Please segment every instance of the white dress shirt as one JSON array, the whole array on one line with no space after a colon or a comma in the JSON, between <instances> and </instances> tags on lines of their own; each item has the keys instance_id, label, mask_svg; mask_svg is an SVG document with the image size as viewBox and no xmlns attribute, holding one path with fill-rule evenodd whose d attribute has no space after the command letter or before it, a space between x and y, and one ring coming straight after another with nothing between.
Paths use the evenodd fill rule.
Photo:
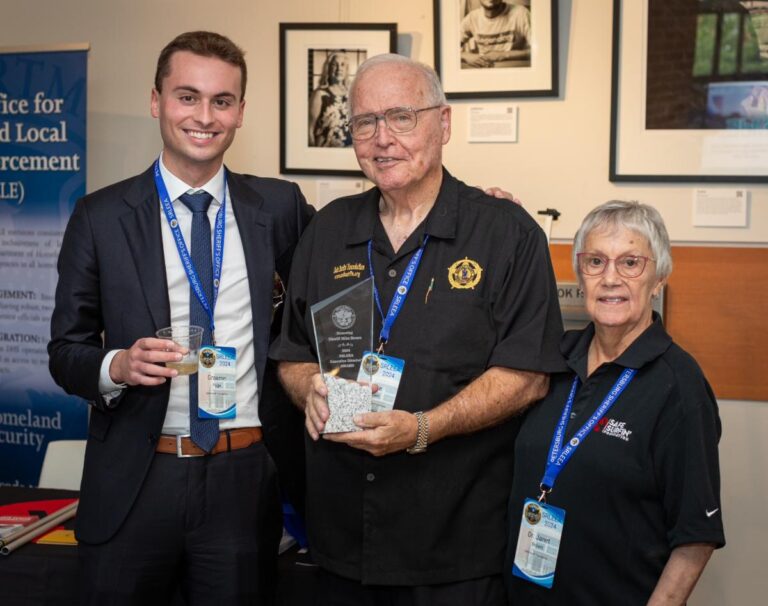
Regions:
<instances>
[{"instance_id":1,"label":"white dress shirt","mask_svg":"<svg viewBox=\"0 0 768 606\"><path fill-rule=\"evenodd\" d=\"M207 213L212 227L224 196L227 195L225 214L225 233L221 280L214 313L216 345L237 348L236 419L219 421L221 429L259 426L257 377L254 361L252 315L248 278L242 242L225 181L223 165L209 182L198 188L192 188L167 170L161 156L160 171L177 217L178 223L188 247L190 242L192 213L178 198L184 193L204 190L214 197ZM172 325L189 325L190 286L169 225L161 206L158 204ZM186 375L172 379L168 406L162 432L173 435L189 433L189 379ZM100 387L101 394L107 394L121 388L109 379L109 365L117 351L112 351L104 360L101 370Z\"/></svg>"}]
</instances>

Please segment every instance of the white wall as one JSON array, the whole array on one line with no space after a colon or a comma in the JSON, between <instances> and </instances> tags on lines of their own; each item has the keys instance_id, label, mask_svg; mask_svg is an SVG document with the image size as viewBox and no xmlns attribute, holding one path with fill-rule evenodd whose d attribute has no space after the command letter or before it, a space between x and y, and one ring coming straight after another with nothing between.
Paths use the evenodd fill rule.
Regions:
<instances>
[{"instance_id":1,"label":"white wall","mask_svg":"<svg viewBox=\"0 0 768 606\"><path fill-rule=\"evenodd\" d=\"M250 70L245 122L226 160L234 170L276 176L279 164L279 127L278 22L397 22L403 50L410 50L413 57L431 64L433 57L432 0L223 0L217 3L195 0L30 0L23 2L4 2L0 22L0 43L4 46L90 42L89 74L88 192L138 172L149 165L161 148L157 126L149 114L149 100L157 53L174 35L185 30L208 29L227 34L246 50ZM694 228L690 222L692 185L613 185L608 180L612 0L560 0L561 95L559 99L520 100L519 143L511 145L470 145L464 142L467 102L454 103L454 136L445 153L445 165L467 183L502 186L522 198L530 211L552 206L564 213L553 229L553 238L570 240L582 216L595 205L610 198L640 199L660 208L674 241L768 245L768 187L751 185L751 220L748 229ZM760 566L765 562L768 521L762 509L768 495L766 436L768 432L768 403L722 402L724 433L721 451L725 518L728 546L714 556L691 603L700 606L763 603L768 581ZM315 199L315 179L297 178L310 201Z\"/></svg>"},{"instance_id":2,"label":"white wall","mask_svg":"<svg viewBox=\"0 0 768 606\"><path fill-rule=\"evenodd\" d=\"M158 152L160 140L147 108L157 52L178 32L202 27L227 34L247 50L250 72L245 123L227 159L234 170L276 175L279 167L279 130L278 22L346 21L365 22L397 21L403 51L410 50L413 57L431 64L433 57L432 0L227 0L214 4L198 0L32 0L28 2L4 3L0 25L0 45L90 41L88 190L94 189L143 169ZM519 144L465 144L467 102L454 102L454 138L446 149L446 166L468 183L501 185L523 199L530 210L554 207L564 213L553 229L554 239L570 239L583 215L596 204L611 198L639 199L659 206L675 242L768 243L768 187L751 185L751 226L743 229L696 228L691 225L692 185L615 185L608 181L612 0L560 0L561 95L559 99L520 100ZM311 201L315 199L315 179L296 178Z\"/></svg>"},{"instance_id":3,"label":"white wall","mask_svg":"<svg viewBox=\"0 0 768 606\"><path fill-rule=\"evenodd\" d=\"M765 513L768 502L768 475L765 468L768 460L768 402L721 400L719 404L723 433L720 446L722 489L722 505L727 546L715 552L689 602L690 606L743 606L768 603L768 575L764 569L768 559L768 524Z\"/></svg>"}]
</instances>

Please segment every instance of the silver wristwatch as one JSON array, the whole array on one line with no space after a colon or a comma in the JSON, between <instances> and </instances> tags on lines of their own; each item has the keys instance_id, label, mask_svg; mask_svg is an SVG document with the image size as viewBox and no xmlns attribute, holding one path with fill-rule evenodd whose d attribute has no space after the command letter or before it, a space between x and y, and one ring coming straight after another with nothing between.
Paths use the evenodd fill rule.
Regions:
<instances>
[{"instance_id":1,"label":"silver wristwatch","mask_svg":"<svg viewBox=\"0 0 768 606\"><path fill-rule=\"evenodd\" d=\"M414 413L417 419L418 426L417 431L417 436L415 444L411 447L407 448L406 451L409 454L418 454L426 452L428 444L429 434L429 424L427 416L423 412L419 411Z\"/></svg>"}]
</instances>

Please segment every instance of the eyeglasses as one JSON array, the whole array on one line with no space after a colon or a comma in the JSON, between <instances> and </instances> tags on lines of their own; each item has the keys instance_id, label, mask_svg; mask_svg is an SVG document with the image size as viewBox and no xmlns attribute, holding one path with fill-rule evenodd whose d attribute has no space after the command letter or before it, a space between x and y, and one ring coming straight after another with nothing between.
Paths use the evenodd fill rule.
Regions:
<instances>
[{"instance_id":1,"label":"eyeglasses","mask_svg":"<svg viewBox=\"0 0 768 606\"><path fill-rule=\"evenodd\" d=\"M583 275L594 276L602 275L608 266L609 262L613 261L615 268L619 275L626 278L637 278L642 274L648 261L654 262L655 260L646 256L630 255L624 255L611 259L603 255L595 253L577 253L578 268Z\"/></svg>"},{"instance_id":2,"label":"eyeglasses","mask_svg":"<svg viewBox=\"0 0 768 606\"><path fill-rule=\"evenodd\" d=\"M391 108L380 114L372 113L362 114L352 117L349 123L352 138L357 141L370 139L376 134L379 121L383 120L390 131L399 134L411 131L417 126L417 119L418 113L442 107L442 104L415 110L410 107L399 107Z\"/></svg>"}]
</instances>

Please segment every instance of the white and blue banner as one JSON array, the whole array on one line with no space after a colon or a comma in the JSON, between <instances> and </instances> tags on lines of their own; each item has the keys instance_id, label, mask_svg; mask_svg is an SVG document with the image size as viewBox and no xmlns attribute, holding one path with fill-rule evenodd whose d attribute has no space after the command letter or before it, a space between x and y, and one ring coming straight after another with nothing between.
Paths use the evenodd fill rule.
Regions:
<instances>
[{"instance_id":1,"label":"white and blue banner","mask_svg":"<svg viewBox=\"0 0 768 606\"><path fill-rule=\"evenodd\" d=\"M57 276L56 263L64 229L75 202L85 191L87 68L87 44L49 49L0 49L0 461L0 484L36 486L48 440L85 438L87 431L87 405L83 400L65 395L49 376L47 349Z\"/></svg>"}]
</instances>

